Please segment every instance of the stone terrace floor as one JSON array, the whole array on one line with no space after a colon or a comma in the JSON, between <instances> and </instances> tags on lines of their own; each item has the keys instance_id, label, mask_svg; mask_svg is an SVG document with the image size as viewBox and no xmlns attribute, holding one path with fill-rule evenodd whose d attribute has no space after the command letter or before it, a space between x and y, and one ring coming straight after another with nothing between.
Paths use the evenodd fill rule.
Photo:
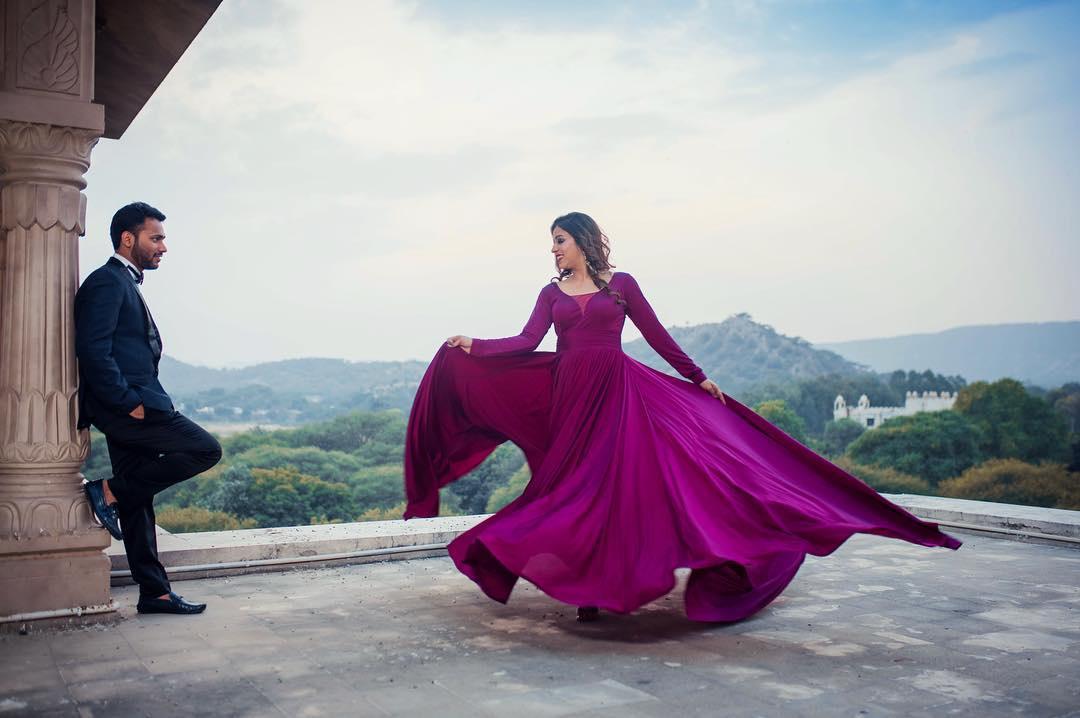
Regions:
<instances>
[{"instance_id":1,"label":"stone terrace floor","mask_svg":"<svg viewBox=\"0 0 1080 718\"><path fill-rule=\"evenodd\" d=\"M831 557L809 560L785 594L757 616L736 625L701 625L683 618L680 590L632 616L607 615L597 624L576 624L573 612L522 582L507 607L486 599L445 557L181 582L177 591L211 605L200 617L138 616L133 586L114 590L122 618L114 625L0 636L0 715L115 716L139 715L334 716L623 716L807 716L1080 715L1080 550L1071 546L1018 542L958 532L967 544L957 553L857 535Z\"/></svg>"}]
</instances>

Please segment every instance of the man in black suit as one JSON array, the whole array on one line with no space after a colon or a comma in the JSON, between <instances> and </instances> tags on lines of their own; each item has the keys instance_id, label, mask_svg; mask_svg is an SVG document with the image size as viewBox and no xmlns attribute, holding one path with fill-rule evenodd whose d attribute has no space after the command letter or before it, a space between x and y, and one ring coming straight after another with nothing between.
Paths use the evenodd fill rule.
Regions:
<instances>
[{"instance_id":1,"label":"man in black suit","mask_svg":"<svg viewBox=\"0 0 1080 718\"><path fill-rule=\"evenodd\" d=\"M123 207L113 216L110 232L116 254L84 281L75 297L76 352L79 363L79 429L94 424L106 437L114 477L85 483L85 491L96 516L117 540L123 540L133 578L140 585L139 613L200 613L206 605L189 602L172 592L166 571L158 559L153 502L156 493L213 467L221 458L221 446L211 435L175 410L170 398L158 380L158 364L162 350L161 337L139 288L147 271L157 269L167 250L163 225L166 216L146 203L138 202Z\"/></svg>"}]
</instances>

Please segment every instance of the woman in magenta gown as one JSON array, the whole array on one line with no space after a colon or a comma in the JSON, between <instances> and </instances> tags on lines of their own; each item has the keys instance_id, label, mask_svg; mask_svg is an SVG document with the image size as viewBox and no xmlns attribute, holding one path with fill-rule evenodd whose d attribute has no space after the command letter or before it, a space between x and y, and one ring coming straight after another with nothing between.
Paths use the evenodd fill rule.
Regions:
<instances>
[{"instance_id":1,"label":"woman in magenta gown","mask_svg":"<svg viewBox=\"0 0 1080 718\"><path fill-rule=\"evenodd\" d=\"M505 440L522 448L533 476L521 497L454 540L448 550L457 567L494 600L506 603L519 576L560 601L586 608L578 617L594 618L596 607L625 614L672 591L677 567L692 569L684 592L687 617L701 621L735 621L751 615L772 601L792 579L807 554L829 555L854 533L876 534L927 546L960 547L960 542L908 513L722 392L678 346L657 318L633 276L610 270L607 239L588 215L573 213L554 220L552 249L560 277L542 288L529 319L519 336L486 340L455 336L439 349L419 387L409 419L405 454L406 518L437 516L440 488L470 472ZM687 380L666 375L629 358L621 348L621 332L628 316L651 346ZM553 323L559 339L555 353L534 351Z\"/></svg>"}]
</instances>

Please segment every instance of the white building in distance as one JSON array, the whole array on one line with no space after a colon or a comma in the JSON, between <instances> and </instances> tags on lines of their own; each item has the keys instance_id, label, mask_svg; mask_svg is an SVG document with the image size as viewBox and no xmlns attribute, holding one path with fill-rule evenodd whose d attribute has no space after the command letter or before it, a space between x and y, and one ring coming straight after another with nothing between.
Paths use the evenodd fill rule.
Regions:
<instances>
[{"instance_id":1,"label":"white building in distance","mask_svg":"<svg viewBox=\"0 0 1080 718\"><path fill-rule=\"evenodd\" d=\"M941 411L951 409L956 401L957 394L948 392L925 391L920 394L914 391L907 391L904 407L873 407L865 393L860 397L857 405L853 407L848 405L842 395L838 395L834 402L834 420L850 419L869 429L875 428L888 419L900 416L906 416L921 412Z\"/></svg>"}]
</instances>

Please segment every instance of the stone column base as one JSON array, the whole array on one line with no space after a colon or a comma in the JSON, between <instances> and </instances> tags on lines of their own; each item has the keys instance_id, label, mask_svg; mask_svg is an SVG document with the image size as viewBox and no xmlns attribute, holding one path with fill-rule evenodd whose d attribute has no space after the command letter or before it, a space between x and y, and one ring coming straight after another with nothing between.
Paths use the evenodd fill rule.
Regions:
<instances>
[{"instance_id":1,"label":"stone column base","mask_svg":"<svg viewBox=\"0 0 1080 718\"><path fill-rule=\"evenodd\" d=\"M70 551L61 554L35 553L0 555L0 596L4 597L0 610L0 623L25 621L111 612L115 610L109 591L110 561L98 548Z\"/></svg>"}]
</instances>

